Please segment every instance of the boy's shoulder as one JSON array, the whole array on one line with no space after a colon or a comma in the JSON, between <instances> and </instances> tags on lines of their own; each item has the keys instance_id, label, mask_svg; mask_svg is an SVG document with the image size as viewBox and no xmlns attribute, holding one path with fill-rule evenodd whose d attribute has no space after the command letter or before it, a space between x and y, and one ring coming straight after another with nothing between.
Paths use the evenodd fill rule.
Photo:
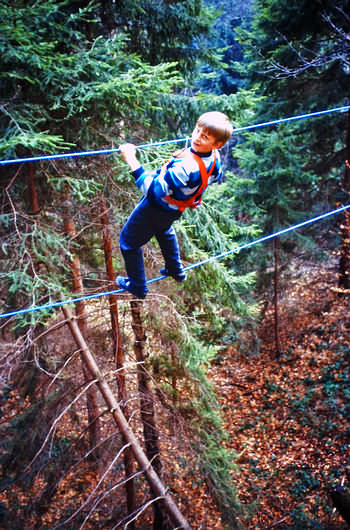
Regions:
<instances>
[{"instance_id":1,"label":"boy's shoulder","mask_svg":"<svg viewBox=\"0 0 350 530\"><path fill-rule=\"evenodd\" d=\"M198 164L192 154L189 148L188 149L184 149L174 152L171 159L169 165L177 172L183 172L187 174L194 172L198 170Z\"/></svg>"},{"instance_id":2,"label":"boy's shoulder","mask_svg":"<svg viewBox=\"0 0 350 530\"><path fill-rule=\"evenodd\" d=\"M190 148L188 148L175 152L173 155L173 159L174 163L180 163L186 170L193 171L198 171L198 163L197 158L199 155L192 152ZM219 151L212 151L211 153L205 156L200 156L206 166L212 162L215 158L220 159Z\"/></svg>"}]
</instances>

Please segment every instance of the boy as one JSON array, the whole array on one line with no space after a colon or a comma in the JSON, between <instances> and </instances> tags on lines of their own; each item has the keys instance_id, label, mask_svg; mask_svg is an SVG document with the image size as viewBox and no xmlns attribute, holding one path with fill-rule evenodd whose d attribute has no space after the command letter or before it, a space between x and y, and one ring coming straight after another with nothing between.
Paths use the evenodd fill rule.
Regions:
<instances>
[{"instance_id":1,"label":"boy","mask_svg":"<svg viewBox=\"0 0 350 530\"><path fill-rule=\"evenodd\" d=\"M117 277L117 284L137 297L143 299L148 293L141 247L155 235L165 261L165 268L161 269L161 274L172 277L179 282L185 281L186 275L181 263L176 235L172 225L174 221L180 218L185 208L194 208L200 205L202 195L207 185L222 181L222 170L218 150L228 141L234 129L227 116L219 112L207 112L199 117L192 135L190 147L174 154L172 159L153 174L146 173L136 157L136 147L132 144L124 144L119 147L123 159L128 165L136 181L137 185L143 193L143 197L135 208L121 232L120 239L120 247L124 260L128 277Z\"/></svg>"}]
</instances>

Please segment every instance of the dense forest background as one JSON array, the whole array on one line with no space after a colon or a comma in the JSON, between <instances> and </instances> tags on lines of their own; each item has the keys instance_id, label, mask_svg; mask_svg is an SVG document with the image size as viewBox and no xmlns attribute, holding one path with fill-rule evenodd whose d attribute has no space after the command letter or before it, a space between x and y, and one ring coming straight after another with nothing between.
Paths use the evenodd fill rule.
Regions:
<instances>
[{"instance_id":1,"label":"dense forest background","mask_svg":"<svg viewBox=\"0 0 350 530\"><path fill-rule=\"evenodd\" d=\"M116 291L115 276L125 271L119 249L119 231L140 197L132 178L118 154L66 157L1 165L0 259L1 291L0 318L0 529L153 529L348 529L350 498L349 354L350 216L349 210L218 259L211 258L288 227L350 203L350 112L335 112L234 134L222 151L226 182L207 190L204 203L197 211L186 212L176 224L184 266L206 262L190 271L183 286L168 279L153 284L144 303ZM216 110L227 113L236 128L349 105L350 45L350 0L224 0L219 3L209 0L3 0L0 5L0 161L50 154L107 150L129 141L139 145L187 137L201 112ZM167 144L138 150L143 165L157 169L177 146ZM159 247L153 240L143 249L148 279L157 277L163 264ZM76 303L47 307L58 301L77 299ZM12 314L39 305L46 309Z\"/></svg>"}]
</instances>

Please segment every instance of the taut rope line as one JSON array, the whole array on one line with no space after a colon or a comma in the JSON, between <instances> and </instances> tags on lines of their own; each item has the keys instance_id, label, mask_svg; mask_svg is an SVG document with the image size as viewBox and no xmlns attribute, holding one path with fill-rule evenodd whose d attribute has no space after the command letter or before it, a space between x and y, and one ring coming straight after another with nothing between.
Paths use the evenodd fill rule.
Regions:
<instances>
[{"instance_id":1,"label":"taut rope line","mask_svg":"<svg viewBox=\"0 0 350 530\"><path fill-rule=\"evenodd\" d=\"M302 222L258 239L209 258L200 262L185 267L184 270L187 271L206 264L215 260L221 259L233 253L237 253L242 250L274 238L303 227L307 225L321 220L344 211L350 208L350 204L349 204L339 208ZM95 299L109 295L125 292L124 288L116 290L88 295L76 298L47 304L40 306L36 306L6 313L0 314L0 318L4 318L36 311L58 307L68 304L74 303L85 300ZM163 275L149 280L146 283L150 284L167 278L167 276Z\"/></svg>"},{"instance_id":2,"label":"taut rope line","mask_svg":"<svg viewBox=\"0 0 350 530\"><path fill-rule=\"evenodd\" d=\"M63 153L59 154L45 155L33 157L23 158L4 160L0 160L0 166L5 165L19 163L33 162L57 159L77 157L103 155L113 154L120 152L119 148L112 148L108 149L80 152ZM303 119L314 117L336 112L344 112L350 109L350 105L340 107L321 111L320 111L279 119L257 124L242 127L234 129L233 134L236 134L245 131L257 128ZM189 138L189 137L163 141L147 144L142 144L135 147L140 149L159 146L174 143L179 143L186 142Z\"/></svg>"}]
</instances>

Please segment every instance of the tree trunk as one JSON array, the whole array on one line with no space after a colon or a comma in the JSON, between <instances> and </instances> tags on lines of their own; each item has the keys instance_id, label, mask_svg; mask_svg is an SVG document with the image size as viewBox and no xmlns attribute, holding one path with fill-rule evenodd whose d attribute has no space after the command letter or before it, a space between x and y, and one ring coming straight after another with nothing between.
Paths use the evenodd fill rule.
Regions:
<instances>
[{"instance_id":1,"label":"tree trunk","mask_svg":"<svg viewBox=\"0 0 350 530\"><path fill-rule=\"evenodd\" d=\"M119 325L117 296L111 293L108 297L109 301L113 342L113 349L117 372L118 397L121 409L126 419L129 420L130 414L127 405L128 400L124 368L124 356L120 338L120 329ZM104 251L107 277L110 282L115 282L115 275L112 257L113 257L111 236L109 228L107 209L105 198L102 198L102 204L101 223L103 227L103 233ZM130 515L135 511L136 504L135 482L131 479L126 482L126 492L128 512ZM135 469L133 455L131 448L129 446L124 452L124 464L126 477L130 477L134 475ZM128 526L131 529L135 527L134 523L130 522ZM127 443L123 435L124 444Z\"/></svg>"},{"instance_id":2,"label":"tree trunk","mask_svg":"<svg viewBox=\"0 0 350 530\"><path fill-rule=\"evenodd\" d=\"M100 429L99 412L96 387L92 386L87 390L87 404L90 445L90 449L93 450L94 459L98 460L99 454L97 447L100 439ZM83 286L81 274L81 270L79 257L75 255L71 263L71 267L73 287L73 291L76 293L83 293ZM84 301L77 301L75 305L79 328L83 336L87 337L87 327L86 325L87 315ZM66 234L73 238L76 234L75 224L69 212L70 204L67 200L64 209L64 229ZM89 374L86 368L85 364L82 359L82 368L85 382L89 381Z\"/></svg>"},{"instance_id":3,"label":"tree trunk","mask_svg":"<svg viewBox=\"0 0 350 530\"><path fill-rule=\"evenodd\" d=\"M171 377L172 381L173 401L173 405L175 409L177 405L177 369L178 371L177 363L177 359L175 349L175 344L173 341L170 346L171 355L172 363L172 373Z\"/></svg>"},{"instance_id":4,"label":"tree trunk","mask_svg":"<svg viewBox=\"0 0 350 530\"><path fill-rule=\"evenodd\" d=\"M140 402L141 416L143 426L146 454L158 476L162 478L162 464L160 456L159 438L155 420L154 400L150 384L150 378L144 366L144 345L146 337L142 323L141 314L141 310L142 302L133 300L130 302L132 315L132 326L135 336L134 351L136 360L138 364L138 381ZM162 504L158 503L153 503L154 521L153 526L155 530L159 530L168 528L168 520L165 516Z\"/></svg>"},{"instance_id":5,"label":"tree trunk","mask_svg":"<svg viewBox=\"0 0 350 530\"><path fill-rule=\"evenodd\" d=\"M28 176L27 178L30 198L31 204L31 208L32 212L30 213L36 214L40 212L37 190L35 176L34 164L32 162L28 164Z\"/></svg>"},{"instance_id":6,"label":"tree trunk","mask_svg":"<svg viewBox=\"0 0 350 530\"><path fill-rule=\"evenodd\" d=\"M190 526L179 510L172 497L168 494L166 489L141 447L122 412L118 402L98 367L95 360L88 347L71 312L67 306L63 306L62 308L73 336L77 344L81 350L83 359L93 378L97 380L97 384L106 403L117 425L127 441L131 445L134 455L142 470L144 471L153 493L157 497L162 497L165 508L175 526L181 529L190 530Z\"/></svg>"},{"instance_id":7,"label":"tree trunk","mask_svg":"<svg viewBox=\"0 0 350 530\"><path fill-rule=\"evenodd\" d=\"M279 280L279 251L278 253L279 245L279 239L277 236L274 240L274 324L275 346L275 355L278 360L281 354L280 340L279 331L279 307L278 302Z\"/></svg>"},{"instance_id":8,"label":"tree trunk","mask_svg":"<svg viewBox=\"0 0 350 530\"><path fill-rule=\"evenodd\" d=\"M350 289L350 211L345 209L343 221L340 228L340 234L342 242L340 253L339 266L339 278L338 283L340 288L348 290ZM350 111L348 111L346 149L346 161L344 173L343 186L348 198L350 197ZM346 203L350 203L348 199Z\"/></svg>"}]
</instances>

